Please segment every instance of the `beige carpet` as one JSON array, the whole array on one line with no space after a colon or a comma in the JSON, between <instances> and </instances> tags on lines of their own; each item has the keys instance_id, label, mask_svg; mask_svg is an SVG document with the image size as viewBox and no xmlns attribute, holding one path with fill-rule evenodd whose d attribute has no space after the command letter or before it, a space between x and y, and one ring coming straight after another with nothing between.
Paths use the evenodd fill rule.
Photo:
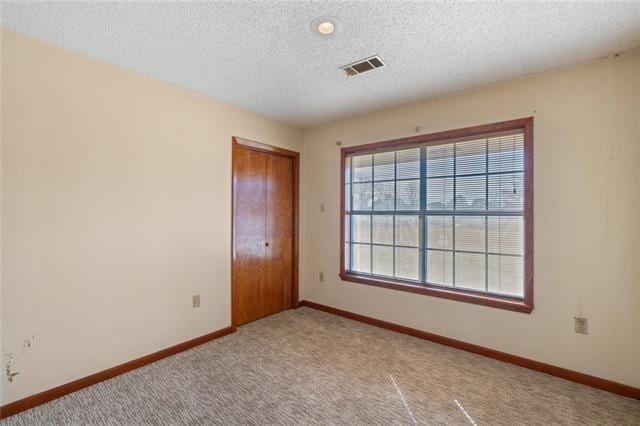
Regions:
<instances>
[{"instance_id":1,"label":"beige carpet","mask_svg":"<svg viewBox=\"0 0 640 426\"><path fill-rule=\"evenodd\" d=\"M276 315L242 327L236 333L102 383L5 420L2 425L77 424L447 424L465 425L564 424L640 424L640 402L454 349L305 308Z\"/></svg>"}]
</instances>

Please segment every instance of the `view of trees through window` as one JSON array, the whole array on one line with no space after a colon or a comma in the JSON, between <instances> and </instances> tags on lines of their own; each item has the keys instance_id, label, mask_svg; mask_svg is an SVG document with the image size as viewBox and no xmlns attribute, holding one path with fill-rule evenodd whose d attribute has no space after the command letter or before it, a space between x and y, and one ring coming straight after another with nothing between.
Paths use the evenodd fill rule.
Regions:
<instances>
[{"instance_id":1,"label":"view of trees through window","mask_svg":"<svg viewBox=\"0 0 640 426\"><path fill-rule=\"evenodd\" d=\"M385 152L347 156L345 174L345 269L353 273L517 297L524 297L524 140L522 132L518 133L459 142L441 143Z\"/></svg>"}]
</instances>

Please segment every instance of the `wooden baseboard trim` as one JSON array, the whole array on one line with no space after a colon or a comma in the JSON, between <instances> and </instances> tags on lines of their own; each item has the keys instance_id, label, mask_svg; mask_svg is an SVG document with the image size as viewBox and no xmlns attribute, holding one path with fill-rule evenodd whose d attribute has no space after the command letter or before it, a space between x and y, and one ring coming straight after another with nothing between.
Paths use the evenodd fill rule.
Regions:
<instances>
[{"instance_id":1,"label":"wooden baseboard trim","mask_svg":"<svg viewBox=\"0 0 640 426\"><path fill-rule=\"evenodd\" d=\"M630 386L582 373L525 358L454 339L373 318L313 302L302 300L299 305L304 306L375 326L459 349L522 367L555 376L578 383L627 397L640 400L640 388Z\"/></svg>"},{"instance_id":2,"label":"wooden baseboard trim","mask_svg":"<svg viewBox=\"0 0 640 426\"><path fill-rule=\"evenodd\" d=\"M84 388L112 378L125 373L173 355L235 332L235 327L227 327L193 339L119 365L62 385L19 400L0 407L0 420L43 404Z\"/></svg>"}]
</instances>

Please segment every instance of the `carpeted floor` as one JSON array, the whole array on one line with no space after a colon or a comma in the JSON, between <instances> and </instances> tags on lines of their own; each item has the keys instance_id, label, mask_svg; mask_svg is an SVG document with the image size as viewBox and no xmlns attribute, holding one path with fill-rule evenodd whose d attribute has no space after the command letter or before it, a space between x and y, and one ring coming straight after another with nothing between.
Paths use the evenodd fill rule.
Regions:
<instances>
[{"instance_id":1,"label":"carpeted floor","mask_svg":"<svg viewBox=\"0 0 640 426\"><path fill-rule=\"evenodd\" d=\"M479 356L305 308L281 313L242 327L236 333L91 387L5 420L1 425L80 424L335 424L502 424L506 425L535 424L640 424L640 402Z\"/></svg>"}]
</instances>

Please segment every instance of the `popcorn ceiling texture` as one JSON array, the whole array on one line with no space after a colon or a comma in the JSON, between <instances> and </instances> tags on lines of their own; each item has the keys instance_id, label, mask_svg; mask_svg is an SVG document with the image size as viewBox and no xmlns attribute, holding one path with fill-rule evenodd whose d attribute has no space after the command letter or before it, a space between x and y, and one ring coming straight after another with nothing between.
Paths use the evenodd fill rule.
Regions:
<instances>
[{"instance_id":1,"label":"popcorn ceiling texture","mask_svg":"<svg viewBox=\"0 0 640 426\"><path fill-rule=\"evenodd\" d=\"M298 126L310 126L333 120L569 65L637 47L640 43L640 2L618 3L470 3L410 2L268 2L199 3L2 3L2 26L198 92ZM380 55L389 67L349 79L338 67L375 54ZM336 16L345 24L339 34L326 39L313 33L309 24L314 18L325 15Z\"/></svg>"}]
</instances>

